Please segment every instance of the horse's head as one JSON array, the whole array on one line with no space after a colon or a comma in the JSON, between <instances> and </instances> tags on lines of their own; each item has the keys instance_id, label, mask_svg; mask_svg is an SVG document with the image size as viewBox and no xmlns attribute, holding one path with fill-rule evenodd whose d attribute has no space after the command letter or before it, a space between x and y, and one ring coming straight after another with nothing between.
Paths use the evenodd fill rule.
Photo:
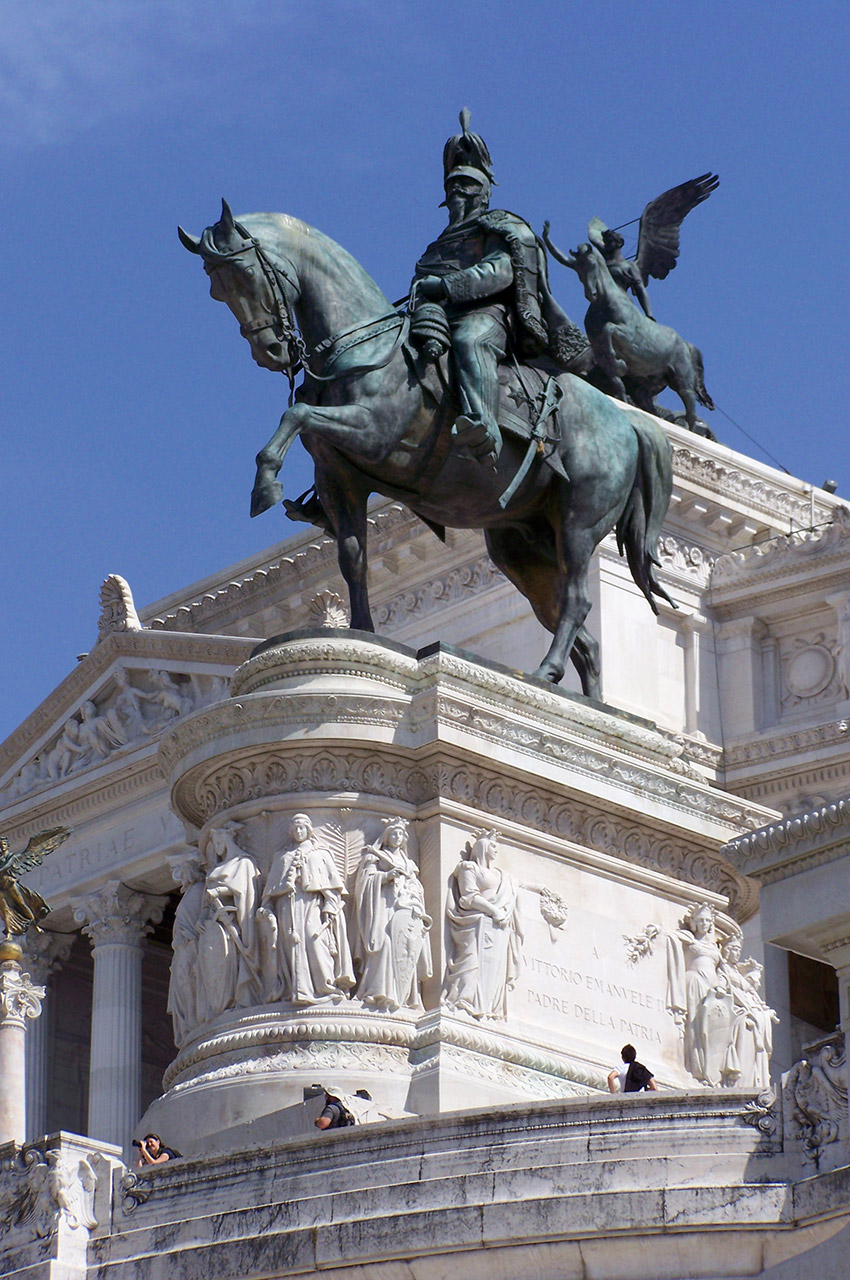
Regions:
<instances>
[{"instance_id":1,"label":"horse's head","mask_svg":"<svg viewBox=\"0 0 850 1280\"><path fill-rule=\"evenodd\" d=\"M577 273L582 283L587 300L592 302L603 292L609 272L604 258L597 248L584 241L563 261Z\"/></svg>"},{"instance_id":2,"label":"horse's head","mask_svg":"<svg viewBox=\"0 0 850 1280\"><path fill-rule=\"evenodd\" d=\"M241 333L249 342L254 360L264 368L289 374L299 360L299 343L292 309L300 291L292 263L285 263L261 243L242 222L235 220L226 201L222 200L222 215L218 222L206 228L199 240L178 226L179 239L189 251L202 257L205 269L210 278L210 294L216 300L226 303L239 321Z\"/></svg>"}]
</instances>

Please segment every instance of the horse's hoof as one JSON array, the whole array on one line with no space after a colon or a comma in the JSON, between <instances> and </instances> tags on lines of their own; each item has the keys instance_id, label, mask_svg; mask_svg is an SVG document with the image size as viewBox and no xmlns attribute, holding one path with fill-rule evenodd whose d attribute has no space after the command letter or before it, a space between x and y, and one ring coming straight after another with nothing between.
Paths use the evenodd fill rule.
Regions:
<instances>
[{"instance_id":1,"label":"horse's hoof","mask_svg":"<svg viewBox=\"0 0 850 1280\"><path fill-rule=\"evenodd\" d=\"M564 672L563 668L559 671L557 667L545 662L532 673L533 678L546 681L553 684L558 684L563 677Z\"/></svg>"},{"instance_id":2,"label":"horse's hoof","mask_svg":"<svg viewBox=\"0 0 850 1280\"><path fill-rule=\"evenodd\" d=\"M281 502L283 497L283 486L277 479L255 484L251 497L251 504L250 514L253 518Z\"/></svg>"}]
</instances>

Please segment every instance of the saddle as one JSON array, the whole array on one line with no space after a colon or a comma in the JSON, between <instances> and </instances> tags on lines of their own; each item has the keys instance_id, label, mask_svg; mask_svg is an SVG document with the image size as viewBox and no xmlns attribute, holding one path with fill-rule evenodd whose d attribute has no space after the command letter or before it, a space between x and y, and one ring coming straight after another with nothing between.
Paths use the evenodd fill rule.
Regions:
<instances>
[{"instance_id":1,"label":"saddle","mask_svg":"<svg viewBox=\"0 0 850 1280\"><path fill-rule=\"evenodd\" d=\"M500 391L499 396L498 424L501 432L528 443L522 463L499 499L504 509L522 482L537 457L562 479L569 480L561 455L562 439L557 424L557 411L563 392L556 378L563 370L544 355L520 366L513 358L501 363L498 370ZM433 431L418 479L428 484L434 479L453 450L461 450L465 447L452 432L453 425L461 410L448 353L441 355L438 360L424 365L419 353L405 342L404 351L409 365L425 393L437 406Z\"/></svg>"}]
</instances>

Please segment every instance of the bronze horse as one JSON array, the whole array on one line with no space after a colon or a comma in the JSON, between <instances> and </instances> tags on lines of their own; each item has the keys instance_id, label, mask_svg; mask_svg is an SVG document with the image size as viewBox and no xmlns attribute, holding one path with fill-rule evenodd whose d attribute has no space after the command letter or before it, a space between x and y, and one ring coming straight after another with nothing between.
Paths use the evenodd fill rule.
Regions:
<instances>
[{"instance_id":1,"label":"bronze horse","mask_svg":"<svg viewBox=\"0 0 850 1280\"><path fill-rule=\"evenodd\" d=\"M400 500L440 534L446 527L483 528L490 558L528 600L537 618L554 636L535 676L558 683L571 657L586 695L599 698L599 647L584 625L589 608L588 567L595 546L614 528L634 579L657 613L652 594L667 596L654 578L655 549L672 488L671 448L659 425L637 414L633 423L621 407L581 379L549 367L560 390L549 428L550 464L541 441L529 470L504 507L500 504L528 454L529 442L506 430L496 469L485 467L453 442L449 428L458 410L446 404L448 393L434 365L425 365L406 342L407 322L352 256L319 231L291 216L269 213L246 215L236 221L224 201L221 219L198 239L179 229L184 246L203 258L212 297L230 306L259 366L293 376L300 362L307 375L297 397L258 456L251 515L268 509L283 498L278 476L288 446L299 435L315 463L316 519L325 518L337 541L340 569L350 591L352 628L374 631L367 593L366 510L373 491ZM534 386L542 387L544 368Z\"/></svg>"}]
</instances>

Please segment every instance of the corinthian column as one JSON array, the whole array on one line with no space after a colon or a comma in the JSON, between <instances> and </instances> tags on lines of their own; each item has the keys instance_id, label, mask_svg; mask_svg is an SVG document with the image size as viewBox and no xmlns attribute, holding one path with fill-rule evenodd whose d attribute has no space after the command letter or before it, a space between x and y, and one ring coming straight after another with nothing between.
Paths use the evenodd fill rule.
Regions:
<instances>
[{"instance_id":1,"label":"corinthian column","mask_svg":"<svg viewBox=\"0 0 850 1280\"><path fill-rule=\"evenodd\" d=\"M132 1131L140 1116L141 1054L141 976L142 942L152 923L162 918L163 901L131 890L118 881L111 881L86 898L79 899L73 904L74 916L92 943L94 967L88 1114L88 1136L128 1148Z\"/></svg>"},{"instance_id":2,"label":"corinthian column","mask_svg":"<svg viewBox=\"0 0 850 1280\"><path fill-rule=\"evenodd\" d=\"M76 935L31 929L21 939L23 952L22 967L36 985L45 989L42 1016L29 1020L26 1029L26 1132L28 1142L46 1136L48 1107L50 1011L52 1000L49 981L51 974L59 968L68 957Z\"/></svg>"},{"instance_id":3,"label":"corinthian column","mask_svg":"<svg viewBox=\"0 0 850 1280\"><path fill-rule=\"evenodd\" d=\"M0 1145L7 1142L24 1143L26 1133L25 1074L25 1025L27 1020L39 1017L44 989L33 985L28 974L22 972L20 961L22 954L19 944L6 939L0 942Z\"/></svg>"}]
</instances>

